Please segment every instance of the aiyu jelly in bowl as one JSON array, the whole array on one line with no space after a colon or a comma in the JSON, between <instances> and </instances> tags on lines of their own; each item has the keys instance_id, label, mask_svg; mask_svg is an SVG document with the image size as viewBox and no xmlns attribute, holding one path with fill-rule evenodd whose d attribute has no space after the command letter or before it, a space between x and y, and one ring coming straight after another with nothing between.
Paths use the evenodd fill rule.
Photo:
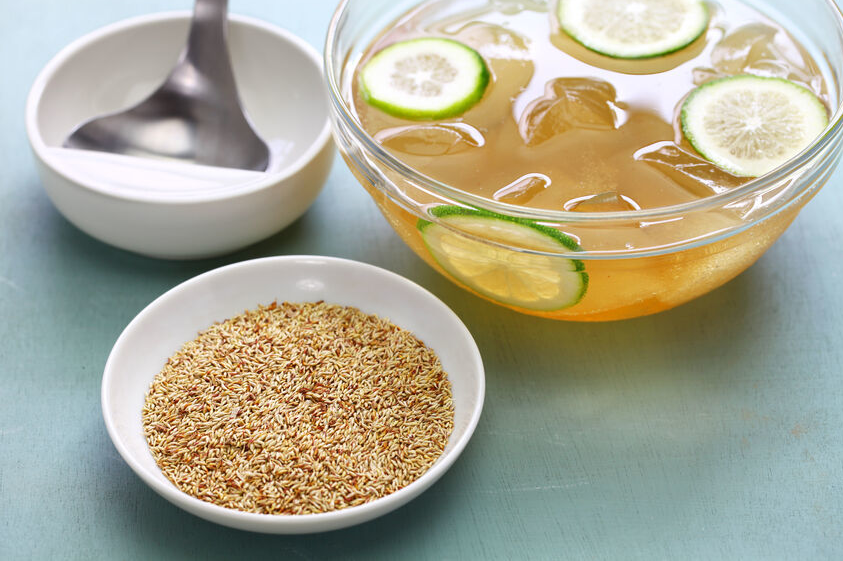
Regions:
<instances>
[{"instance_id":1,"label":"aiyu jelly in bowl","mask_svg":"<svg viewBox=\"0 0 843 561\"><path fill-rule=\"evenodd\" d=\"M401 238L425 261L466 290L517 311L561 320L600 321L637 317L672 308L722 285L754 263L787 228L804 204L824 185L836 166L841 147L843 17L833 0L780 1L724 0L719 2L642 0L638 2L567 0L557 2L490 0L429 1L343 0L332 21L324 51L334 131L343 158ZM614 10L622 16L609 26L603 19Z\"/></svg>"}]
</instances>

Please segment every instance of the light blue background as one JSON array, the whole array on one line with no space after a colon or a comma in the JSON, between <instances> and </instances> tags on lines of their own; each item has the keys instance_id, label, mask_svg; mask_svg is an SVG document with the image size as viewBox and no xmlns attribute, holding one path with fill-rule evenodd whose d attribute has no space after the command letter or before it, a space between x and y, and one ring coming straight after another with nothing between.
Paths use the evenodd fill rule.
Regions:
<instances>
[{"instance_id":1,"label":"light blue background","mask_svg":"<svg viewBox=\"0 0 843 561\"><path fill-rule=\"evenodd\" d=\"M196 262L169 262L146 259L104 245L77 231L56 212L39 184L25 137L23 114L26 92L40 69L65 43L108 22L149 12L190 7L190 1L33 0L23 3L0 0L0 52L3 62L0 86L0 431L0 559L221 559L248 558L459 559L843 559L843 250L843 177L839 172L760 262L728 285L692 303L657 316L610 324L556 323L515 314L470 296L436 274L401 243L340 160L320 198L305 216L279 235L232 256ZM433 291L461 316L477 340L487 366L487 405L474 438L452 470L422 497L390 515L358 527L316 536L288 537L258 535L220 527L186 514L151 492L123 463L108 439L100 414L99 385L106 356L121 330L142 307L170 287L208 269L244 259L279 254L322 254L358 259L396 271ZM299 34L319 49L335 2L232 0L232 11L262 18Z\"/></svg>"}]
</instances>

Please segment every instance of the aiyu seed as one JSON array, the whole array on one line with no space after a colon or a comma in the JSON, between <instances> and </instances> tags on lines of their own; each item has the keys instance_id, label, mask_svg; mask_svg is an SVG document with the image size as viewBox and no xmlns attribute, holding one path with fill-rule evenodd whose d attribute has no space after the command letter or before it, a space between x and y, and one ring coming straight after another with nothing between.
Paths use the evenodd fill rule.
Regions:
<instances>
[{"instance_id":1,"label":"aiyu seed","mask_svg":"<svg viewBox=\"0 0 843 561\"><path fill-rule=\"evenodd\" d=\"M375 315L368 315L357 309L326 303L285 303L262 306L207 328L171 357L151 385L143 410L144 433L153 456L165 476L183 491L195 497L228 508L264 514L303 514L324 512L363 504L401 489L425 473L444 450L454 426L451 386L436 354L412 334Z\"/></svg>"}]
</instances>

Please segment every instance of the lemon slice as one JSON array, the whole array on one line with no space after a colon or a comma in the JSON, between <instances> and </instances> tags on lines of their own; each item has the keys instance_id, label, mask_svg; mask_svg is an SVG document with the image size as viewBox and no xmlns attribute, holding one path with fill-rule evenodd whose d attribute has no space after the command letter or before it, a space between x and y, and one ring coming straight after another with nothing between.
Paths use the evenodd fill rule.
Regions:
<instances>
[{"instance_id":1,"label":"lemon slice","mask_svg":"<svg viewBox=\"0 0 843 561\"><path fill-rule=\"evenodd\" d=\"M574 39L589 49L611 57L629 59L655 57L679 50L691 43L701 35L707 27L709 18L705 3L699 0L558 0L557 15L561 28Z\"/></svg>"},{"instance_id":2,"label":"lemon slice","mask_svg":"<svg viewBox=\"0 0 843 561\"><path fill-rule=\"evenodd\" d=\"M827 110L821 101L807 88L784 79L746 75L740 75L709 81L692 92L683 104L680 117L683 134L698 152L711 162L735 175L754 177L766 174L801 152L817 138L828 124Z\"/></svg>"},{"instance_id":3,"label":"lemon slice","mask_svg":"<svg viewBox=\"0 0 843 561\"><path fill-rule=\"evenodd\" d=\"M524 309L542 311L558 310L572 306L581 300L587 290L588 278L582 261L515 250L476 240L456 232L452 228L491 242L556 253L582 250L575 241L560 231L528 220L509 217L490 212L447 205L434 208L431 213L439 222L420 220L418 226L428 250L441 267L457 280L482 295L499 302Z\"/></svg>"},{"instance_id":4,"label":"lemon slice","mask_svg":"<svg viewBox=\"0 0 843 561\"><path fill-rule=\"evenodd\" d=\"M478 102L482 97L490 81L490 73L484 60L477 51L457 41L443 38L429 37L397 42L376 53L364 66L360 75L361 93L368 103L392 115L408 119L441 119L459 115Z\"/></svg>"}]
</instances>

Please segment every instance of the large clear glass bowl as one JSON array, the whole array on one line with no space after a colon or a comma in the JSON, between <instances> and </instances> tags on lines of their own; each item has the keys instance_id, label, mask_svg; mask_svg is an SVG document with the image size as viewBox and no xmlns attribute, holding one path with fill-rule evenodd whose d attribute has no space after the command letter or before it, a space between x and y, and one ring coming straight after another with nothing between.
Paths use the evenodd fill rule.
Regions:
<instances>
[{"instance_id":1,"label":"large clear glass bowl","mask_svg":"<svg viewBox=\"0 0 843 561\"><path fill-rule=\"evenodd\" d=\"M773 172L723 193L681 205L633 211L588 213L531 209L482 198L424 176L381 147L362 127L350 103L354 68L373 39L405 12L420 3L416 0L342 0L330 24L325 50L325 67L331 100L334 135L346 163L398 234L421 258L460 286L484 298L524 313L564 320L595 321L622 319L655 313L679 305L724 284L754 263L788 227L802 207L826 182L838 163L842 132L840 100L843 96L843 16L833 0L750 0L746 2L783 24L811 53L825 71L832 113L828 127L811 146ZM464 230L431 214L429 209L443 204L475 208L556 228L581 242L584 251L553 250L498 234ZM555 284L566 285L565 269L572 259L581 262L587 275L587 290L576 304L559 307L553 293ZM440 228L436 247L426 243L421 231L428 222Z\"/></svg>"}]
</instances>

